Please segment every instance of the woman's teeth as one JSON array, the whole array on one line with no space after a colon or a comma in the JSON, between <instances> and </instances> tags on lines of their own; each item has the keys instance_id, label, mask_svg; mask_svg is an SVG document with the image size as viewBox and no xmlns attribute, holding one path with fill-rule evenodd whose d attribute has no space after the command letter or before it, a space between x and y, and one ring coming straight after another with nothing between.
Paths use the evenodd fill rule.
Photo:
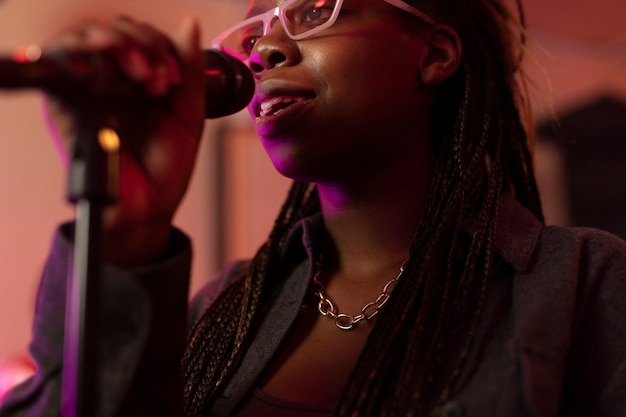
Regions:
<instances>
[{"instance_id":1,"label":"woman's teeth","mask_svg":"<svg viewBox=\"0 0 626 417\"><path fill-rule=\"evenodd\" d=\"M292 97L273 97L262 101L260 105L260 116L264 117L276 114L281 110L296 102L296 98Z\"/></svg>"}]
</instances>

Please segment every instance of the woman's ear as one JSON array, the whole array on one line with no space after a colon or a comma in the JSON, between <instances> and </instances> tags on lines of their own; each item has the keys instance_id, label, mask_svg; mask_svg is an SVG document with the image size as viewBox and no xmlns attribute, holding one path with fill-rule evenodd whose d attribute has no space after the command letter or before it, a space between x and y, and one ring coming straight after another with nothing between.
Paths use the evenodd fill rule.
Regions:
<instances>
[{"instance_id":1,"label":"woman's ear","mask_svg":"<svg viewBox=\"0 0 626 417\"><path fill-rule=\"evenodd\" d=\"M440 83L452 76L460 64L462 49L461 41L457 33L451 27L443 25L434 25L427 36L428 47L428 51L424 56L420 70L421 81L426 85L435 85Z\"/></svg>"}]
</instances>

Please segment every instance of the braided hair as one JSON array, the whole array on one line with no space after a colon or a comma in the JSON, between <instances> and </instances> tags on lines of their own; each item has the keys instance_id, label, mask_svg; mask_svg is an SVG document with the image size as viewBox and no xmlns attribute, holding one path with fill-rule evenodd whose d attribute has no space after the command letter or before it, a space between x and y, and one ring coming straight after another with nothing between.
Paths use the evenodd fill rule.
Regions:
<instances>
[{"instance_id":1,"label":"braided hair","mask_svg":"<svg viewBox=\"0 0 626 417\"><path fill-rule=\"evenodd\" d=\"M460 66L456 73L442 84L434 103L432 130L436 143L436 165L426 205L411 247L404 274L391 299L379 316L335 411L335 416L419 416L439 414L442 405L450 396L463 371L478 329L494 264L494 243L500 196L503 191L509 191L543 222L539 196L532 167L530 117L520 61L524 51L524 17L518 0L518 19L498 0L406 0L416 7L457 31L464 48ZM267 241L255 255L248 269L226 289L195 325L183 363L187 412L189 416L207 416L216 398L242 358L262 317L263 306L276 283L272 281L281 247L289 230L301 219L321 210L314 185L295 182L291 189ZM449 359L450 332L461 311L472 313L463 317L463 343L456 349L451 367L441 365ZM471 236L463 232L463 220L476 219Z\"/></svg>"}]
</instances>

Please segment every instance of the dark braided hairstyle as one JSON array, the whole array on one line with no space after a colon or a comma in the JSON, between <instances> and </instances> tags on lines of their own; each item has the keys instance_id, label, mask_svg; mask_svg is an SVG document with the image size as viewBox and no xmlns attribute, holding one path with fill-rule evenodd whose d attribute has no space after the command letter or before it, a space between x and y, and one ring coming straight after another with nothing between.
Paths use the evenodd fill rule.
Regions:
<instances>
[{"instance_id":1,"label":"dark braided hairstyle","mask_svg":"<svg viewBox=\"0 0 626 417\"><path fill-rule=\"evenodd\" d=\"M419 416L439 414L441 405L449 398L463 371L479 326L495 256L494 243L500 194L508 190L539 219L543 220L531 159L529 114L520 63L524 47L523 13L518 0L519 20L498 0L406 0L440 22L449 25L459 34L463 47L461 66L453 76L441 85L434 104L433 135L436 141L437 162L425 209L411 248L405 271L390 301L381 313L346 387L335 414L339 416ZM186 381L185 392L188 416L208 416L214 400L241 360L263 315L263 307L276 284L272 279L276 274L278 256L288 232L299 220L321 210L314 186L295 182L267 241L256 254L250 266L216 301L195 326L183 363ZM464 340L450 358L450 329L458 326L461 320ZM470 235L463 231L466 219L474 219Z\"/></svg>"}]
</instances>

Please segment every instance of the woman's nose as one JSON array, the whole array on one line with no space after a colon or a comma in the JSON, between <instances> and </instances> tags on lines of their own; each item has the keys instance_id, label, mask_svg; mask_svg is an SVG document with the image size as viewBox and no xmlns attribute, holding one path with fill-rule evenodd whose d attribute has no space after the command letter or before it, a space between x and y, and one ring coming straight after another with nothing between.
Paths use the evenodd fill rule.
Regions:
<instances>
[{"instance_id":1,"label":"woman's nose","mask_svg":"<svg viewBox=\"0 0 626 417\"><path fill-rule=\"evenodd\" d=\"M257 40L253 48L249 61L249 66L255 76L258 78L266 71L276 67L283 66L293 65L300 60L300 51L295 41L288 37L278 18L274 18L266 34Z\"/></svg>"}]
</instances>

